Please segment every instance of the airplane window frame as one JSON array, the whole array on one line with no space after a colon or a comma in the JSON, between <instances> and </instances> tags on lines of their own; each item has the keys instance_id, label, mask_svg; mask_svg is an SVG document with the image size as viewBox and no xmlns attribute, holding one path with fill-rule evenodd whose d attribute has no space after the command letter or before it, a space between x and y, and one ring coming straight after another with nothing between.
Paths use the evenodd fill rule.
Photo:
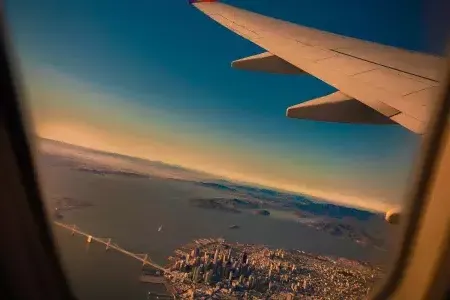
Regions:
<instances>
[{"instance_id":1,"label":"airplane window frame","mask_svg":"<svg viewBox=\"0 0 450 300\"><path fill-rule=\"evenodd\" d=\"M390 297L394 299L441 299L448 289L448 284L446 279L450 278L450 260L448 256L450 248L450 239L448 224L450 206L444 195L450 192L449 187L445 180L450 174L443 166L450 165L450 140L448 136L449 132L450 98L450 56L447 55L446 65L443 83L428 128L423 138L420 156L416 162L416 167L412 178L409 192L405 200L401 224L401 240L395 254L394 265L378 285L370 299L375 300L386 299ZM434 237L437 230L444 235L448 243L438 244L433 244L438 242ZM424 270L428 270L428 276L437 280L428 286L420 279L426 277ZM426 253L426 249L430 249L434 246L438 248L430 255ZM441 211L442 215L435 215L436 211Z\"/></svg>"},{"instance_id":2,"label":"airplane window frame","mask_svg":"<svg viewBox=\"0 0 450 300\"><path fill-rule=\"evenodd\" d=\"M439 229L448 235L447 228L449 204L441 191L449 191L442 178L449 172L439 167L439 163L448 161L450 139L446 139L449 127L448 119L450 108L450 81L445 80L445 91L438 101L428 132L424 137L422 154L415 175L414 185L407 200L407 209L404 214L402 242L391 272L382 281L371 299L385 299L392 296L396 299L439 299L445 292L448 284L441 279L448 278L449 260L447 256L449 245L436 249L436 259L423 260L423 246L412 247L413 244L429 236L429 232L438 229L432 224L433 218L429 216L438 207L442 212ZM35 282L42 282L41 277L47 276L46 286L33 285L43 293L53 284L55 291L51 293L54 297L44 294L39 299L72 299L70 291L58 257L49 221L45 213L38 179L34 176L37 172L33 158L33 141L27 138L29 123L24 104L20 100L20 92L16 88L21 86L16 61L11 60L14 56L13 47L7 42L4 17L1 16L2 43L0 53L2 78L7 87L0 101L0 154L2 161L10 161L7 175L12 177L14 184L10 185L0 181L0 190L22 196L15 198L1 199L17 213L15 223L19 228L10 228L10 233L19 234L10 247L33 246L40 250L35 253L25 252L29 259L37 259L46 263L47 267L29 266L35 272L27 271L35 275ZM415 279L424 275L411 270L411 263L426 264L431 260L434 268L428 268L431 276L435 275L442 278L432 285ZM1 254L0 259L2 268L0 272L4 273L11 269L12 259ZM407 291L407 283L417 282L417 289L422 288L421 292L412 294ZM33 284L25 282L14 282L13 287L20 289ZM0 218L2 226L11 218ZM0 172L5 172L7 168L1 168ZM57 294L68 296L59 298ZM19 208L25 208L22 212ZM11 267L6 269L5 265Z\"/></svg>"},{"instance_id":3,"label":"airplane window frame","mask_svg":"<svg viewBox=\"0 0 450 300\"><path fill-rule=\"evenodd\" d=\"M8 28L4 15L4 7L0 9L0 68L1 80L4 85L3 93L0 99L0 224L1 229L0 240L3 246L0 252L0 274L3 279L0 285L0 294L7 299L35 299L50 300L65 299L70 300L75 298L65 277L49 222L45 211L33 157L34 151L30 121L26 112L26 103L21 102L21 83L18 76L20 74L14 50L8 35Z\"/></svg>"}]
</instances>

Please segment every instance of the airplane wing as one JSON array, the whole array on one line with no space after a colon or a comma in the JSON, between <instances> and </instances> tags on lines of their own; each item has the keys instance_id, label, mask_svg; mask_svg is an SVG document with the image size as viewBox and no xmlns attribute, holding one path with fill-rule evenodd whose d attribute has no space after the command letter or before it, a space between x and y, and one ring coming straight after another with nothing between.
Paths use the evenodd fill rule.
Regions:
<instances>
[{"instance_id":1,"label":"airplane wing","mask_svg":"<svg viewBox=\"0 0 450 300\"><path fill-rule=\"evenodd\" d=\"M244 38L249 40L268 51L263 53L234 61L232 67L240 69L288 74L309 74L336 88L339 91L326 96L301 103L288 108L287 117L332 122L377 124L399 124L413 132L423 134L440 85L441 77L441 69L445 64L443 58L396 48L318 30L261 15L211 0L190 0L189 2L211 18Z\"/></svg>"}]
</instances>

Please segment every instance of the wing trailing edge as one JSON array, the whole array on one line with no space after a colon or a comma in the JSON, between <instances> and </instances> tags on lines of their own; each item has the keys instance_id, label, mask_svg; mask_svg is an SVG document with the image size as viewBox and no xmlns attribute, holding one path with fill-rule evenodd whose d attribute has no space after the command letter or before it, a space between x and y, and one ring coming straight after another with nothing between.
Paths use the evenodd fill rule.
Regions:
<instances>
[{"instance_id":1,"label":"wing trailing edge","mask_svg":"<svg viewBox=\"0 0 450 300\"><path fill-rule=\"evenodd\" d=\"M385 106L380 101L380 107L376 110L367 106L359 101L338 91L329 95L311 100L289 107L286 112L286 116L290 118L314 120L315 121L346 123L371 124L394 124L396 123L389 118L399 113L398 111L390 107Z\"/></svg>"}]
</instances>

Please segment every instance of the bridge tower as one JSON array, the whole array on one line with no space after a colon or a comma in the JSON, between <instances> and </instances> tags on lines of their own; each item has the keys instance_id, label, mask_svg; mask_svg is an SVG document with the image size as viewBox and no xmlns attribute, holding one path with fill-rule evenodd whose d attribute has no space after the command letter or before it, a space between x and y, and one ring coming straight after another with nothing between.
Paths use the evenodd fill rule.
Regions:
<instances>
[{"instance_id":1,"label":"bridge tower","mask_svg":"<svg viewBox=\"0 0 450 300\"><path fill-rule=\"evenodd\" d=\"M147 264L148 260L147 262L148 254L145 254L144 257L143 262L143 266L142 264L143 267Z\"/></svg>"}]
</instances>

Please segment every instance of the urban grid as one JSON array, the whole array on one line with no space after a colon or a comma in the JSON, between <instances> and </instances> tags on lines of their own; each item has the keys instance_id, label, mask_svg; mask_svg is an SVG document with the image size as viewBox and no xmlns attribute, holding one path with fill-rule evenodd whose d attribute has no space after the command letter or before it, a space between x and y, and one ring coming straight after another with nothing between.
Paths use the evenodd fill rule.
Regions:
<instances>
[{"instance_id":1,"label":"urban grid","mask_svg":"<svg viewBox=\"0 0 450 300\"><path fill-rule=\"evenodd\" d=\"M368 295L374 284L383 274L381 269L364 262L309 254L299 250L293 250L271 249L266 246L234 243L228 243L221 239L199 239L176 250L174 256L169 258L170 262L169 270L164 275L171 284L177 298L197 299L362 299Z\"/></svg>"}]
</instances>

